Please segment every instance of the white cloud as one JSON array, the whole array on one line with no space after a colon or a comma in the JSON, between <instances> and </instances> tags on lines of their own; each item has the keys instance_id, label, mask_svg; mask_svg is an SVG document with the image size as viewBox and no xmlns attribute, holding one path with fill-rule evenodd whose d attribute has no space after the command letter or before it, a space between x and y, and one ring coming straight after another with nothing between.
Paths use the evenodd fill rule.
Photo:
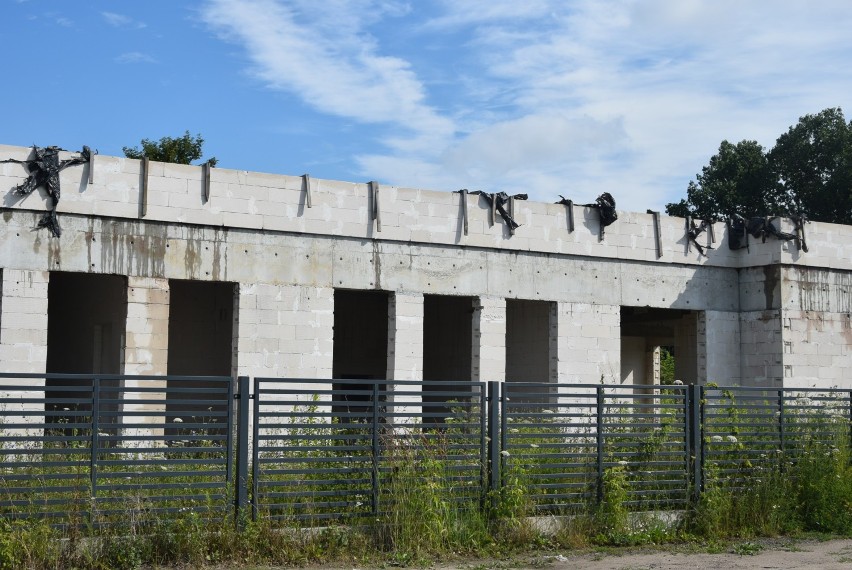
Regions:
<instances>
[{"instance_id":1,"label":"white cloud","mask_svg":"<svg viewBox=\"0 0 852 570\"><path fill-rule=\"evenodd\" d=\"M205 21L218 32L245 47L257 77L270 86L293 94L320 111L366 123L391 125L396 132L379 140L386 148L354 157L364 176L395 184L452 190L464 186L493 190L528 191L534 198L549 201L561 194L586 203L603 191L612 191L622 209L658 208L685 195L685 187L724 140L755 139L767 147L801 115L840 105L851 109L852 78L842 65L852 56L852 4L784 1L614 0L528 0L447 0L430 6L431 19L413 24L392 19L409 13L406 3L371 0L329 0L331 4L300 0L283 3L266 0L212 0L203 12ZM445 89L439 101L436 89L422 80L428 58L393 53L381 32L397 23L407 26L413 42L447 42L453 51L450 59L431 62L456 89Z\"/></svg>"},{"instance_id":2,"label":"white cloud","mask_svg":"<svg viewBox=\"0 0 852 570\"><path fill-rule=\"evenodd\" d=\"M319 111L368 123L393 124L408 130L413 136L402 144L409 149L420 148L451 136L455 126L426 104L426 91L407 61L402 58L382 54L376 40L363 31L365 23L386 13L398 13L404 8L399 3L334 0L329 3L298 1L284 4L270 0L213 0L202 12L205 22L226 38L244 46L252 63L253 73L271 88L292 93Z\"/></svg>"},{"instance_id":3,"label":"white cloud","mask_svg":"<svg viewBox=\"0 0 852 570\"><path fill-rule=\"evenodd\" d=\"M156 59L149 55L141 52L125 52L114 58L114 62L122 64L149 63L157 63Z\"/></svg>"},{"instance_id":4,"label":"white cloud","mask_svg":"<svg viewBox=\"0 0 852 570\"><path fill-rule=\"evenodd\" d=\"M121 28L136 28L141 29L147 26L144 22L138 21L128 16L112 12L105 11L100 14L108 24L114 27Z\"/></svg>"}]
</instances>

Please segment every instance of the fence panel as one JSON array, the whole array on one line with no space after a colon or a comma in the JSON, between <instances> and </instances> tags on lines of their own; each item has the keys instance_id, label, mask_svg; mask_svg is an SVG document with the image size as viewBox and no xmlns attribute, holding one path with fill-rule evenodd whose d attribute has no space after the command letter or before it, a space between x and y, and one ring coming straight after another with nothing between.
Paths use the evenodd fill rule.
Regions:
<instances>
[{"instance_id":1,"label":"fence panel","mask_svg":"<svg viewBox=\"0 0 852 570\"><path fill-rule=\"evenodd\" d=\"M684 504L688 500L689 466L686 386L671 386L661 390L646 386L599 386L583 384L552 384L519 382L504 384L502 424L503 485L519 485L527 489L536 511L555 513L585 507L591 502L602 500L607 483L623 486L627 495L626 504L634 508L665 508Z\"/></svg>"},{"instance_id":2,"label":"fence panel","mask_svg":"<svg viewBox=\"0 0 852 570\"><path fill-rule=\"evenodd\" d=\"M209 513L232 509L228 488L232 471L232 383L230 377L149 377L108 375L0 374L0 391L3 397L0 450L3 466L0 490L0 516L11 518L44 517L59 525L85 525L97 527L106 525L153 522L165 519L179 512Z\"/></svg>"},{"instance_id":3,"label":"fence panel","mask_svg":"<svg viewBox=\"0 0 852 570\"><path fill-rule=\"evenodd\" d=\"M460 504L480 503L484 495L485 405L485 385L480 383L256 378L254 407L253 504L258 516L310 525L324 521L376 515L388 512L406 492L410 498L428 487L445 501Z\"/></svg>"},{"instance_id":4,"label":"fence panel","mask_svg":"<svg viewBox=\"0 0 852 570\"><path fill-rule=\"evenodd\" d=\"M742 489L776 470L782 470L804 452L840 450L848 445L850 418L850 391L812 388L773 389L742 387L714 387L705 387L704 421L705 477L708 483Z\"/></svg>"}]
</instances>

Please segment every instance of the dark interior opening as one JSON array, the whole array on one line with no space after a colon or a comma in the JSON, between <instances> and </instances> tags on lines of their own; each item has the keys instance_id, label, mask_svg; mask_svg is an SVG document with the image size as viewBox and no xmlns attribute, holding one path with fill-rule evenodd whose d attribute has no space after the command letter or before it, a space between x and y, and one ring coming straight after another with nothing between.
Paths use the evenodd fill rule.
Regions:
<instances>
[{"instance_id":1,"label":"dark interior opening","mask_svg":"<svg viewBox=\"0 0 852 570\"><path fill-rule=\"evenodd\" d=\"M385 380L388 375L388 333L389 293L382 291L364 291L336 289L334 293L334 327L332 375L334 379L363 380ZM369 413L370 405L357 403L372 401L372 382L334 382L333 388L342 392L333 398L344 403L333 406L333 412L342 420L346 418L351 421L364 421ZM383 383L379 389L384 389Z\"/></svg>"},{"instance_id":2,"label":"dark interior opening","mask_svg":"<svg viewBox=\"0 0 852 570\"><path fill-rule=\"evenodd\" d=\"M121 374L123 370L123 355L127 308L127 279L120 276L62 272L50 272L48 288L48 341L46 365L46 373L89 374ZM76 380L46 379L46 397L55 401L45 403L46 421L69 425L86 420L74 412L90 412L92 392L92 379ZM101 380L101 400L118 400L119 380ZM101 405L102 416L101 423L116 423L119 405L110 401Z\"/></svg>"},{"instance_id":3,"label":"dark interior opening","mask_svg":"<svg viewBox=\"0 0 852 570\"><path fill-rule=\"evenodd\" d=\"M506 299L506 382L542 383L555 382L555 368L551 366L551 355L555 346L550 317L553 303L545 301ZM533 387L513 390L507 386L510 397L514 391L513 401L546 402L551 389L547 387Z\"/></svg>"},{"instance_id":4,"label":"dark interior opening","mask_svg":"<svg viewBox=\"0 0 852 570\"><path fill-rule=\"evenodd\" d=\"M423 377L425 381L472 382L472 352L473 340L472 333L474 298L436 295L424 295L424 304ZM428 415L423 422L442 423L449 410L445 405L446 397L429 393L441 391L442 387L425 385L423 389L423 412Z\"/></svg>"},{"instance_id":5,"label":"dark interior opening","mask_svg":"<svg viewBox=\"0 0 852 570\"><path fill-rule=\"evenodd\" d=\"M233 372L234 352L234 303L236 288L234 283L170 280L167 375L172 376L231 376ZM194 403L189 399L197 399L198 395L186 395L179 392L170 392L167 397L166 409L169 422L179 417L183 423L194 419L202 420L208 411L224 411L229 403L222 397L221 401ZM179 388L180 380L168 380L168 389ZM204 385L196 382L195 386Z\"/></svg>"},{"instance_id":6,"label":"dark interior opening","mask_svg":"<svg viewBox=\"0 0 852 570\"><path fill-rule=\"evenodd\" d=\"M674 377L686 384L694 383L697 379L697 333L698 311L625 306L621 308L621 383L641 385L659 385L663 379L662 349L666 348L668 353L678 355L674 362Z\"/></svg>"}]
</instances>

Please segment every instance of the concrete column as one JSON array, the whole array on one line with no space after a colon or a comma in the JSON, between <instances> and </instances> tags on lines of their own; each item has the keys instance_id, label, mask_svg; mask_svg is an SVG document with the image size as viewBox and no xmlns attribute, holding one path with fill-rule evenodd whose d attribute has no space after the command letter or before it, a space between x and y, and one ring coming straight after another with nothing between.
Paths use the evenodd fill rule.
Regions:
<instances>
[{"instance_id":1,"label":"concrete column","mask_svg":"<svg viewBox=\"0 0 852 570\"><path fill-rule=\"evenodd\" d=\"M0 360L3 372L44 374L46 370L48 313L48 272L3 269L0 273L0 331ZM43 405L18 403L13 401L29 396L28 392L5 390L0 384L0 400L4 404L5 422L43 422L43 416L14 416L15 411L38 412L43 411ZM13 384L28 385L36 389L45 387L44 378L30 379L14 379Z\"/></svg>"},{"instance_id":2,"label":"concrete column","mask_svg":"<svg viewBox=\"0 0 852 570\"><path fill-rule=\"evenodd\" d=\"M124 355L124 373L130 375L151 375L162 376L167 375L168 355L169 307L170 297L168 279L128 276L127 311ZM125 381L124 404L123 408L125 412L150 411L152 416L125 415L121 417L124 422L157 424L162 425L164 421L166 398L165 389L167 385L166 380L138 380L130 378ZM140 428L124 431L129 435L163 436L162 426L144 430ZM159 404L136 404L131 401L135 399L158 399L163 402ZM162 388L164 392L134 392L134 387Z\"/></svg>"},{"instance_id":3,"label":"concrete column","mask_svg":"<svg viewBox=\"0 0 852 570\"><path fill-rule=\"evenodd\" d=\"M473 381L504 381L506 369L506 302L504 298L486 297L480 297L475 304L473 314L472 337L472 372L471 377Z\"/></svg>"},{"instance_id":4,"label":"concrete column","mask_svg":"<svg viewBox=\"0 0 852 570\"><path fill-rule=\"evenodd\" d=\"M697 328L698 348L698 379L700 383L714 382L720 385L739 385L741 381L740 374L741 363L740 358L740 323L739 314L734 312L710 311L705 311L699 314Z\"/></svg>"},{"instance_id":5,"label":"concrete column","mask_svg":"<svg viewBox=\"0 0 852 570\"><path fill-rule=\"evenodd\" d=\"M619 305L601 305L586 303L571 303L559 302L558 307L558 366L560 383L616 384L620 383L621 368L620 361L621 340L620 309Z\"/></svg>"},{"instance_id":6,"label":"concrete column","mask_svg":"<svg viewBox=\"0 0 852 570\"><path fill-rule=\"evenodd\" d=\"M423 380L423 348L424 298L422 294L395 292L388 300L388 379L395 380Z\"/></svg>"},{"instance_id":7,"label":"concrete column","mask_svg":"<svg viewBox=\"0 0 852 570\"><path fill-rule=\"evenodd\" d=\"M412 380L419 381L423 379L424 303L424 295L401 292L396 292L388 298L388 358L387 375L389 380ZM393 402L394 412L400 414L415 414L420 411L422 402L422 390L417 386L395 386L389 400Z\"/></svg>"},{"instance_id":8,"label":"concrete column","mask_svg":"<svg viewBox=\"0 0 852 570\"><path fill-rule=\"evenodd\" d=\"M48 317L48 272L7 269L3 269L0 289L0 356L4 372L46 373ZM42 386L43 379L35 382Z\"/></svg>"},{"instance_id":9,"label":"concrete column","mask_svg":"<svg viewBox=\"0 0 852 570\"><path fill-rule=\"evenodd\" d=\"M125 362L124 373L131 375L167 375L168 353L169 295L169 283L167 279L129 276L128 281Z\"/></svg>"},{"instance_id":10,"label":"concrete column","mask_svg":"<svg viewBox=\"0 0 852 570\"><path fill-rule=\"evenodd\" d=\"M237 375L303 378L331 378L332 372L334 310L333 288L289 286L253 283L240 283L237 305L236 327Z\"/></svg>"},{"instance_id":11,"label":"concrete column","mask_svg":"<svg viewBox=\"0 0 852 570\"><path fill-rule=\"evenodd\" d=\"M791 320L781 318L781 312L777 310L743 312L738 315L740 327L740 376L742 385L762 387L782 387L784 382L783 359L783 332L791 329Z\"/></svg>"}]
</instances>

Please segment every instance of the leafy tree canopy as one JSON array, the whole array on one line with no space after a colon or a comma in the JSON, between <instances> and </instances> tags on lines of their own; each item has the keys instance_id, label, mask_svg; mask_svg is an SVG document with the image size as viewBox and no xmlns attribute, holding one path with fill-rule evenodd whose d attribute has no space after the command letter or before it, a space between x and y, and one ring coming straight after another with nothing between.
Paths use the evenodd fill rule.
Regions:
<instances>
[{"instance_id":1,"label":"leafy tree canopy","mask_svg":"<svg viewBox=\"0 0 852 570\"><path fill-rule=\"evenodd\" d=\"M187 130L181 138L164 137L157 141L146 139L141 140L142 148L134 147L123 147L123 151L126 157L135 159L148 158L155 161L182 164L190 164L202 157L204 140L199 133L193 138ZM215 167L218 161L214 156L203 163Z\"/></svg>"},{"instance_id":2,"label":"leafy tree canopy","mask_svg":"<svg viewBox=\"0 0 852 570\"><path fill-rule=\"evenodd\" d=\"M727 141L722 142L718 152L688 186L686 199L666 205L668 215L713 220L721 220L735 214L745 217L772 215L803 215L812 220L852 225L852 122L847 123L840 108L831 108L814 115L806 115L777 139L775 146L767 152L756 141L742 141L735 145Z\"/></svg>"}]
</instances>

